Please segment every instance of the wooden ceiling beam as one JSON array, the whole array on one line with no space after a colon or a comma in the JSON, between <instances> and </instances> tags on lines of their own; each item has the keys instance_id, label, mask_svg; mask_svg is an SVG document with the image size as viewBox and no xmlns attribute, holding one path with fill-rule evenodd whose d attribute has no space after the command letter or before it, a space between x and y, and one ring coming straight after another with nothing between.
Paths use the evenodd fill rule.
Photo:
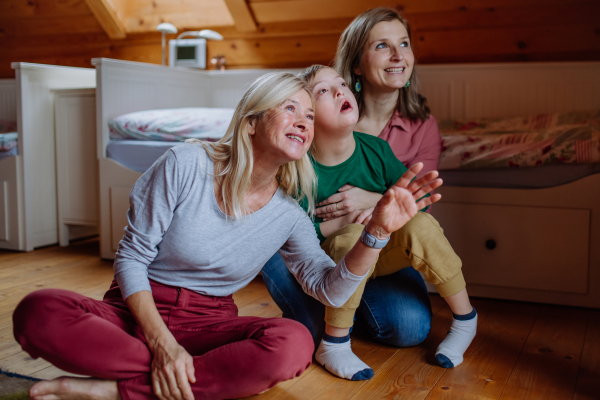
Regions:
<instances>
[{"instance_id":1,"label":"wooden ceiling beam","mask_svg":"<svg viewBox=\"0 0 600 400\"><path fill-rule=\"evenodd\" d=\"M224 0L235 22L235 28L240 32L256 32L258 27L253 15L246 1L247 0Z\"/></svg>"},{"instance_id":2,"label":"wooden ceiling beam","mask_svg":"<svg viewBox=\"0 0 600 400\"><path fill-rule=\"evenodd\" d=\"M124 39L126 36L126 31L125 26L118 16L112 4L107 0L84 0L110 39Z\"/></svg>"}]
</instances>

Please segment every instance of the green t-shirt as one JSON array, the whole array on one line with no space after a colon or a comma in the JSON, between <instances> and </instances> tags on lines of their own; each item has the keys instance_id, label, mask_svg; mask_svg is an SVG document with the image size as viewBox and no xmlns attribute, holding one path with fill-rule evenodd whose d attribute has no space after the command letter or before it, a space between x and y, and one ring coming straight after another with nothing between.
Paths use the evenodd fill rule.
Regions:
<instances>
[{"instance_id":1,"label":"green t-shirt","mask_svg":"<svg viewBox=\"0 0 600 400\"><path fill-rule=\"evenodd\" d=\"M311 158L315 170L318 178L316 203L321 202L337 192L343 185L348 184L365 190L382 194L397 181L407 169L402 162L397 159L388 143L384 140L374 136L358 132L354 132L356 147L352 155L345 161L335 166L325 166ZM321 242L325 240L320 229L321 218L315 218L314 223L316 231ZM307 204L304 199L300 204L307 211Z\"/></svg>"}]
</instances>

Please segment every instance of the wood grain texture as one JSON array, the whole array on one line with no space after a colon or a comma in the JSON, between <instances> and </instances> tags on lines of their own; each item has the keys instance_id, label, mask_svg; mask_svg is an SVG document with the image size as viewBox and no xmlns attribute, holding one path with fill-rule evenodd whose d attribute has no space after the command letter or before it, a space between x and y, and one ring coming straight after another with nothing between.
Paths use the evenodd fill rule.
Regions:
<instances>
[{"instance_id":1,"label":"wood grain texture","mask_svg":"<svg viewBox=\"0 0 600 400\"><path fill-rule=\"evenodd\" d=\"M265 0L255 1L250 0L250 6L257 20L260 24L278 21L296 21L350 17L354 17L367 10L376 7L391 7L407 14L412 14L434 12L446 12L460 10L471 10L510 7L534 6L542 7L565 4L564 0L439 0L420 1L416 0L405 0L400 3L393 0L376 0L372 1L356 0L331 0L324 2L317 0ZM576 4L585 3L585 0L573 0L568 4ZM320 10L316 14L314 10Z\"/></svg>"},{"instance_id":2,"label":"wood grain texture","mask_svg":"<svg viewBox=\"0 0 600 400\"><path fill-rule=\"evenodd\" d=\"M233 18L235 25L236 29L241 32L253 32L257 30L257 24L247 3L246 0L224 0Z\"/></svg>"},{"instance_id":3,"label":"wood grain texture","mask_svg":"<svg viewBox=\"0 0 600 400\"><path fill-rule=\"evenodd\" d=\"M432 328L428 338L418 346L400 349L378 344L358 332L352 335L354 352L377 372L371 381L353 382L334 377L315 362L299 377L279 384L265 393L249 397L245 400L300 399L328 400L405 399L570 399L581 400L596 399L599 391L600 359L600 311L574 308L474 298L472 302L479 314L478 334L465 355L465 362L457 368L447 370L436 366L433 355L438 344L444 337L451 320L451 312L439 295L432 295ZM23 352L12 336L12 312L22 297L38 288L53 287L72 290L100 300L112 280L112 263L99 260L97 239L75 242L65 249L55 246L39 249L30 253L0 252L0 369L29 375L42 379L51 379L68 374L40 359L34 360ZM279 316L281 312L270 297L260 277L233 296L241 315Z\"/></svg>"},{"instance_id":4,"label":"wood grain texture","mask_svg":"<svg viewBox=\"0 0 600 400\"><path fill-rule=\"evenodd\" d=\"M174 22L180 31L210 28L221 32L226 40L222 42L208 41L208 56L225 55L227 68L271 68L304 67L317 63L328 64L335 53L339 36L346 26L361 12L375 6L388 5L400 10L413 26L413 45L420 64L538 61L569 61L600 60L600 26L596 23L600 11L600 2L591 0L434 0L426 2L410 0L400 3L394 0L333 0L325 2L318 0L227 0L246 7L244 20L255 21L256 29L247 28L244 23L236 24L224 0L208 0L200 2L193 0L110 0L118 20L123 22L127 38L111 40L84 0L5 0L0 2L0 46L4 50L0 55L0 78L15 77L9 63L21 61L83 67L90 67L91 58L104 57L161 64L160 34L154 31L160 22ZM95 2L108 0L86 0Z\"/></svg>"},{"instance_id":5,"label":"wood grain texture","mask_svg":"<svg viewBox=\"0 0 600 400\"><path fill-rule=\"evenodd\" d=\"M126 37L126 33L125 26L117 14L109 0L84 0L110 39L122 39Z\"/></svg>"},{"instance_id":6,"label":"wood grain texture","mask_svg":"<svg viewBox=\"0 0 600 400\"><path fill-rule=\"evenodd\" d=\"M427 400L440 399L498 399L510 375L540 311L541 307L537 305L529 304L489 301L476 298L473 303L479 314L477 334L473 342L465 354L463 363L458 367L446 371L426 398Z\"/></svg>"},{"instance_id":7,"label":"wood grain texture","mask_svg":"<svg viewBox=\"0 0 600 400\"><path fill-rule=\"evenodd\" d=\"M576 387L575 391L574 400L590 400L597 399L600 393L600 311L596 310L590 312L590 317L580 364Z\"/></svg>"},{"instance_id":8,"label":"wood grain texture","mask_svg":"<svg viewBox=\"0 0 600 400\"><path fill-rule=\"evenodd\" d=\"M548 306L543 308L529 336L507 383L499 399L561 399L572 398L575 390L577 376L583 349L590 311L581 309L571 309L564 307L554 307Z\"/></svg>"}]
</instances>

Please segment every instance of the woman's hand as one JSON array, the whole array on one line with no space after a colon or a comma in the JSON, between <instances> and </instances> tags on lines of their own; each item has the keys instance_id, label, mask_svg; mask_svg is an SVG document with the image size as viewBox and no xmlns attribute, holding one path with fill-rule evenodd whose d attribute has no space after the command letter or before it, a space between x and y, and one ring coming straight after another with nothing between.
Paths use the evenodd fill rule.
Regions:
<instances>
[{"instance_id":1,"label":"woman's hand","mask_svg":"<svg viewBox=\"0 0 600 400\"><path fill-rule=\"evenodd\" d=\"M151 372L153 391L160 400L193 400L194 396L191 389L190 382L195 383L196 379L192 358L184 348L180 346L165 324L155 305L151 292L145 289L128 296L125 300L136 321L144 334L149 349L153 356L151 367Z\"/></svg>"},{"instance_id":2,"label":"woman's hand","mask_svg":"<svg viewBox=\"0 0 600 400\"><path fill-rule=\"evenodd\" d=\"M355 211L363 210L374 207L381 198L381 194L367 191L351 185L344 185L339 189L337 193L316 205L315 215L323 219L323 221L327 221L335 219Z\"/></svg>"},{"instance_id":3,"label":"woman's hand","mask_svg":"<svg viewBox=\"0 0 600 400\"><path fill-rule=\"evenodd\" d=\"M190 382L194 383L196 379L194 373L193 358L183 347L179 345L170 333L163 338L148 344L153 355L151 367L152 384L154 393L162 400L193 400L194 396L191 389Z\"/></svg>"},{"instance_id":4,"label":"woman's hand","mask_svg":"<svg viewBox=\"0 0 600 400\"><path fill-rule=\"evenodd\" d=\"M421 198L435 189L440 187L444 182L438 178L439 174L438 171L431 171L416 179L414 179L423 167L423 163L419 162L414 165L405 172L396 183L394 186L406 189L412 194L415 201L419 200ZM429 205L439 200L440 196L436 200L424 206Z\"/></svg>"},{"instance_id":5,"label":"woman's hand","mask_svg":"<svg viewBox=\"0 0 600 400\"><path fill-rule=\"evenodd\" d=\"M371 218L366 227L370 233L380 239L386 239L393 232L399 229L403 226L416 214L417 210L422 209L440 200L442 195L437 194L417 200L443 184L442 179L436 179L438 174L437 171L433 171L411 182L411 174L416 175L422 168L422 164L418 163L410 169L390 188L386 192L373 211Z\"/></svg>"}]
</instances>

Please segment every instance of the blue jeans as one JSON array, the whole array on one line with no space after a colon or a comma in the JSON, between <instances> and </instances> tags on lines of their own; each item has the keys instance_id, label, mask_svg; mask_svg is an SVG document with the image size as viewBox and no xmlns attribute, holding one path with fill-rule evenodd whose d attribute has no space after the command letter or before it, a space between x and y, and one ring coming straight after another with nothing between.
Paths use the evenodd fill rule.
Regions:
<instances>
[{"instance_id":1,"label":"blue jeans","mask_svg":"<svg viewBox=\"0 0 600 400\"><path fill-rule=\"evenodd\" d=\"M431 307L428 293L421 275L410 266L390 275L375 278L367 282L361 302L357 312L366 323L366 330L373 339L382 343L399 347L419 345L427 336L431 325ZM283 313L283 317L295 320L305 325L312 335L317 347L324 332L325 326L324 318L325 306L317 300L305 293L295 278L288 270L281 256L277 252L265 265L262 270L263 279L270 294Z\"/></svg>"}]
</instances>

